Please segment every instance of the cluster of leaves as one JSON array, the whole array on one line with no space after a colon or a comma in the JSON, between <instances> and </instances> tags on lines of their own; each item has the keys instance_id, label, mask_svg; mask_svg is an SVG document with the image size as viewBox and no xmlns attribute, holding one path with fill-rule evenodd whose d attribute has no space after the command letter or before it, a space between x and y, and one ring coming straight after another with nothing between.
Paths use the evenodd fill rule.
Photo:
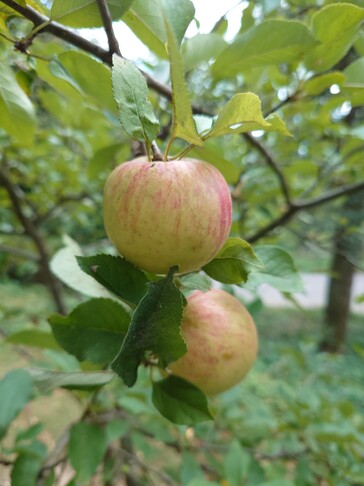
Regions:
<instances>
[{"instance_id":1,"label":"cluster of leaves","mask_svg":"<svg viewBox=\"0 0 364 486\"><path fill-rule=\"evenodd\" d=\"M206 276L225 284L238 284L246 281L250 273L249 288L254 290L262 283L267 282L284 292L301 291L302 285L291 259L283 250L270 246L257 247L258 259L249 244L237 238L230 238L215 259L203 267L203 272L173 278L174 269L164 278L145 273L122 258L104 254L85 257L74 255L75 248L70 245L55 255L52 264L53 271L67 284L94 297L75 308L69 316L53 315L49 319L55 339L67 351L81 361L86 360L102 367L109 366L130 388L136 384L138 367L142 364L152 367L166 368L168 364L180 358L187 350L179 331L186 295L194 289L209 290L213 281ZM153 403L163 415L175 423L188 425L211 418L206 398L196 387L175 377L169 377L163 381L153 381ZM86 276L73 264L75 257ZM119 302L109 298L109 291Z\"/></svg>"}]
</instances>

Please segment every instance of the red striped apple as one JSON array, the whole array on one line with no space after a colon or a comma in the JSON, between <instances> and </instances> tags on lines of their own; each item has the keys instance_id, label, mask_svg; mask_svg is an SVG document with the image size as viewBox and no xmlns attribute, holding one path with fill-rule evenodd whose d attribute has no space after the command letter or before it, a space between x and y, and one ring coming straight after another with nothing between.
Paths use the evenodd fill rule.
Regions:
<instances>
[{"instance_id":1,"label":"red striped apple","mask_svg":"<svg viewBox=\"0 0 364 486\"><path fill-rule=\"evenodd\" d=\"M252 367L256 357L258 346L257 333L253 319L241 302L231 295L221 289L214 289L205 293L196 291L188 297L181 328L181 334L187 344L187 353L178 360L170 364L167 371L173 374L185 379L198 387L208 395L215 395L231 388L240 382Z\"/></svg>"},{"instance_id":2,"label":"red striped apple","mask_svg":"<svg viewBox=\"0 0 364 486\"><path fill-rule=\"evenodd\" d=\"M107 235L122 256L144 270L159 274L166 274L171 266L178 265L180 274L197 270L214 258L224 244L230 232L232 216L232 205L229 187L220 172L207 162L193 159L185 159L173 161L157 161L151 162L144 156L120 165L113 170L105 183L103 205L104 223Z\"/></svg>"}]
</instances>

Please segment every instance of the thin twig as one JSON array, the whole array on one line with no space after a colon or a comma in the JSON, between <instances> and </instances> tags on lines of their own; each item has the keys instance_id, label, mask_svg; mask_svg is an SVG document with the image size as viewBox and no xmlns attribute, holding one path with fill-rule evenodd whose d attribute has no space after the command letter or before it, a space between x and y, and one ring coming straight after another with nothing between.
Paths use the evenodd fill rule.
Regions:
<instances>
[{"instance_id":1,"label":"thin twig","mask_svg":"<svg viewBox=\"0 0 364 486\"><path fill-rule=\"evenodd\" d=\"M110 54L117 54L122 57L117 39L115 35L112 23L113 22L111 14L106 0L97 0L99 10L103 23L104 29L106 33L108 41L109 49Z\"/></svg>"},{"instance_id":2,"label":"thin twig","mask_svg":"<svg viewBox=\"0 0 364 486\"><path fill-rule=\"evenodd\" d=\"M262 228L254 234L246 238L247 242L253 243L265 236L278 227L285 224L299 211L316 207L329 202L338 198L344 196L363 190L364 190L364 181L355 184L347 185L335 190L329 191L321 196L304 201L296 200L298 201L292 201L291 206L278 217Z\"/></svg>"},{"instance_id":3,"label":"thin twig","mask_svg":"<svg viewBox=\"0 0 364 486\"><path fill-rule=\"evenodd\" d=\"M30 6L24 7L15 1L13 0L1 0L2 3L8 6L29 20L34 24L35 28L43 26L37 33L38 35L44 32L50 33L63 40L93 55L104 62L110 65L112 57L108 51L59 24L53 21L50 22L48 18L44 16Z\"/></svg>"},{"instance_id":4,"label":"thin twig","mask_svg":"<svg viewBox=\"0 0 364 486\"><path fill-rule=\"evenodd\" d=\"M291 196L290 196L288 184L282 171L276 162L268 151L263 144L249 133L245 133L244 137L250 145L254 147L259 152L262 154L266 162L276 175L280 184L281 190L284 197L286 203L288 207L292 206Z\"/></svg>"},{"instance_id":5,"label":"thin twig","mask_svg":"<svg viewBox=\"0 0 364 486\"><path fill-rule=\"evenodd\" d=\"M297 93L295 93L293 94L288 96L284 99L268 110L269 111L264 112L264 116L266 117L274 113L287 104L293 101L296 101L297 99Z\"/></svg>"},{"instance_id":6,"label":"thin twig","mask_svg":"<svg viewBox=\"0 0 364 486\"><path fill-rule=\"evenodd\" d=\"M0 465L6 466L10 466L14 465L14 463L15 461L3 458L0 458Z\"/></svg>"},{"instance_id":7,"label":"thin twig","mask_svg":"<svg viewBox=\"0 0 364 486\"><path fill-rule=\"evenodd\" d=\"M7 167L4 165L0 165L0 184L6 191L12 205L15 216L24 229L25 233L30 237L39 255L39 264L43 271L46 279L46 284L53 298L55 304L59 312L65 314L66 310L60 291L59 283L51 272L49 264L49 257L47 248L44 240L31 218L27 215L23 208L24 201L22 199L19 195L19 187L12 182Z\"/></svg>"},{"instance_id":8,"label":"thin twig","mask_svg":"<svg viewBox=\"0 0 364 486\"><path fill-rule=\"evenodd\" d=\"M35 254L29 251L19 248L0 244L0 252L6 253L12 255L17 256L24 259L29 260L36 262L40 261L39 260L38 256Z\"/></svg>"},{"instance_id":9,"label":"thin twig","mask_svg":"<svg viewBox=\"0 0 364 486\"><path fill-rule=\"evenodd\" d=\"M79 194L73 194L65 195L59 198L56 202L54 206L53 206L43 214L38 215L34 220L34 225L38 226L42 224L46 221L51 218L53 214L65 204L72 202L77 202L81 201L85 199L92 199L90 195L86 193Z\"/></svg>"},{"instance_id":10,"label":"thin twig","mask_svg":"<svg viewBox=\"0 0 364 486\"><path fill-rule=\"evenodd\" d=\"M124 448L114 447L116 446L110 446L110 449L116 454L120 454L126 457L130 460L134 462L141 467L144 471L152 473L156 475L162 479L166 484L171 485L178 485L171 476L153 466L142 461L137 455L132 453L128 451Z\"/></svg>"}]
</instances>

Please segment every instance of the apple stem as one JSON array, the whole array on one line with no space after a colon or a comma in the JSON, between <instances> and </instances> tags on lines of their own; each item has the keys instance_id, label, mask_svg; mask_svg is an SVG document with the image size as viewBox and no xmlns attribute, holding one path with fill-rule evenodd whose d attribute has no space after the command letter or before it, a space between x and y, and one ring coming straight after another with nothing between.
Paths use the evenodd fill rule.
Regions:
<instances>
[{"instance_id":1,"label":"apple stem","mask_svg":"<svg viewBox=\"0 0 364 486\"><path fill-rule=\"evenodd\" d=\"M163 160L168 160L168 154L172 143L175 137L173 133L171 137L168 141L165 150L163 158Z\"/></svg>"},{"instance_id":2,"label":"apple stem","mask_svg":"<svg viewBox=\"0 0 364 486\"><path fill-rule=\"evenodd\" d=\"M152 152L153 156L152 157L152 161L162 161L163 159L163 155L161 151L160 151L156 142L154 140L151 145Z\"/></svg>"}]
</instances>

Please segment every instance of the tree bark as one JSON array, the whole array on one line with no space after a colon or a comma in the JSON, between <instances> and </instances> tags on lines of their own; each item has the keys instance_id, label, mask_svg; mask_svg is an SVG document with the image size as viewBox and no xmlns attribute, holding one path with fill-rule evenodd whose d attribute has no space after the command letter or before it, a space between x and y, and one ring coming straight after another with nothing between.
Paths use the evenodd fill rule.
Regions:
<instances>
[{"instance_id":1,"label":"tree bark","mask_svg":"<svg viewBox=\"0 0 364 486\"><path fill-rule=\"evenodd\" d=\"M359 254L362 245L360 237L355 231L362 219L364 210L364 194L362 191L348 197L343 205L342 214L345 223L340 224L336 231L334 242L334 252L331 265L331 277L329 283L327 305L325 310L323 326L324 328L323 338L319 346L319 350L333 353L342 352L345 346L350 310L351 291L356 268L354 263Z\"/></svg>"},{"instance_id":2,"label":"tree bark","mask_svg":"<svg viewBox=\"0 0 364 486\"><path fill-rule=\"evenodd\" d=\"M38 229L34 224L31 218L27 216L23 210L22 201L18 186L14 185L10 178L6 166L0 166L0 184L7 192L13 208L14 213L23 228L26 235L32 240L37 251L39 268L41 272L44 285L47 287L51 295L57 311L62 314L66 314L66 308L62 299L60 283L53 274L50 269L48 252L44 241Z\"/></svg>"}]
</instances>

